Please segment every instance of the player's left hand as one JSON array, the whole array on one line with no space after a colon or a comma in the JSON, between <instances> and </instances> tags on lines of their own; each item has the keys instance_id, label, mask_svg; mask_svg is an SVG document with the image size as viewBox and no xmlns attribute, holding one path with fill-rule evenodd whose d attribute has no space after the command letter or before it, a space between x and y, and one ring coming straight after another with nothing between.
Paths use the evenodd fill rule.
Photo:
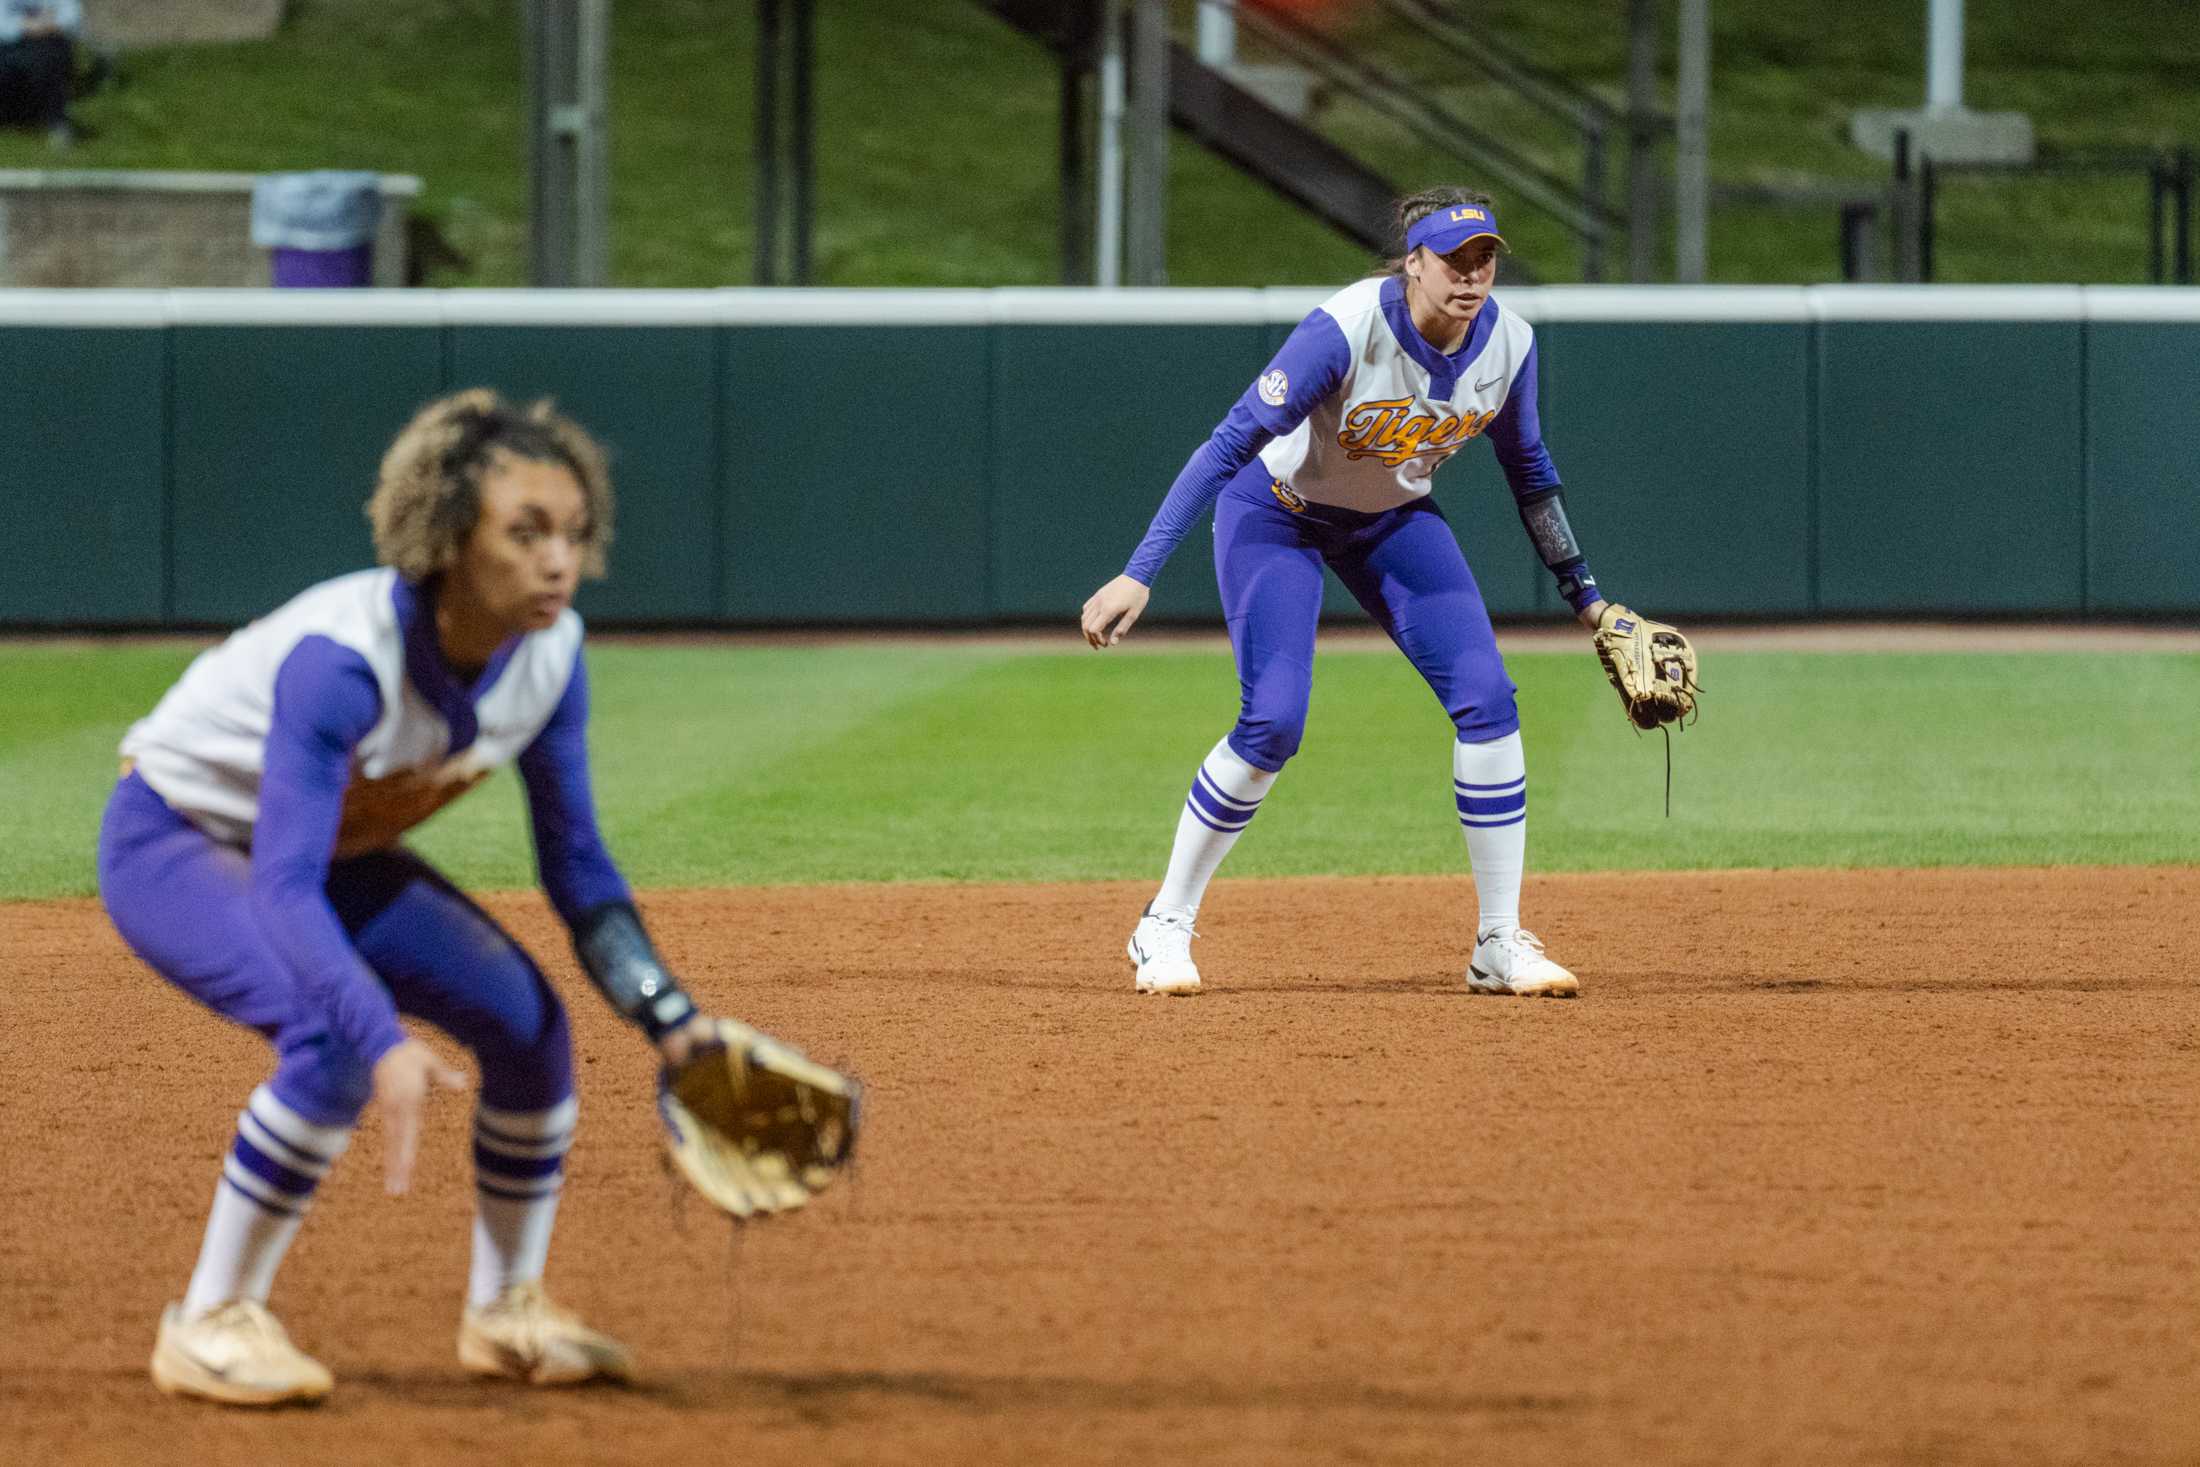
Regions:
<instances>
[{"instance_id":1,"label":"player's left hand","mask_svg":"<svg viewBox=\"0 0 2200 1467\"><path fill-rule=\"evenodd\" d=\"M1128 575L1119 575L1095 592L1083 605L1081 619L1081 629L1088 643L1096 649L1104 649L1120 642L1137 622L1147 605L1150 595L1149 588Z\"/></svg>"},{"instance_id":2,"label":"player's left hand","mask_svg":"<svg viewBox=\"0 0 2200 1467\"><path fill-rule=\"evenodd\" d=\"M717 1030L716 1021L698 1012L680 1026L664 1033L655 1043L665 1068L673 1069L685 1064L693 1055L697 1047L706 1043L715 1037Z\"/></svg>"}]
</instances>

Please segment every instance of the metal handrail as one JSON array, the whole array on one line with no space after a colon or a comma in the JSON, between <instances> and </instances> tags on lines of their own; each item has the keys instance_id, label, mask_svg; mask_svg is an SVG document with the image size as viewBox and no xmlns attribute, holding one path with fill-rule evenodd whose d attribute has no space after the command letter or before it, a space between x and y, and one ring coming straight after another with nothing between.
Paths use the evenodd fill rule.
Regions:
<instances>
[{"instance_id":1,"label":"metal handrail","mask_svg":"<svg viewBox=\"0 0 2200 1467\"><path fill-rule=\"evenodd\" d=\"M1268 42L1342 86L1359 101L1400 124L1432 146L1465 158L1461 145L1472 151L1469 160L1489 169L1501 181L1587 243L1600 248L1625 222L1600 199L1590 197L1499 139L1441 107L1403 89L1374 68L1325 37L1279 15L1239 5L1237 18Z\"/></svg>"},{"instance_id":2,"label":"metal handrail","mask_svg":"<svg viewBox=\"0 0 2200 1467\"><path fill-rule=\"evenodd\" d=\"M1479 71L1502 82L1519 97L1558 119L1583 129L1608 130L1624 124L1625 113L1586 87L1542 66L1503 39L1473 26L1462 6L1442 0L1381 0L1382 7L1462 59L1471 61ZM1658 126L1670 126L1670 118L1661 113L1651 120Z\"/></svg>"}]
</instances>

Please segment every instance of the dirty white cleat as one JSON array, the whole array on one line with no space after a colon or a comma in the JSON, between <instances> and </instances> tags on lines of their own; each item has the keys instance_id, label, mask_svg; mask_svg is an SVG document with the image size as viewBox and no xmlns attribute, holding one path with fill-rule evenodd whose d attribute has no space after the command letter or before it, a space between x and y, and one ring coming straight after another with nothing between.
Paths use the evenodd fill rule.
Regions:
<instances>
[{"instance_id":1,"label":"dirty white cleat","mask_svg":"<svg viewBox=\"0 0 2200 1467\"><path fill-rule=\"evenodd\" d=\"M624 1347L551 1302L538 1281L512 1284L490 1306L466 1309L458 1337L460 1364L476 1375L514 1379L537 1385L573 1384L599 1378L623 1382L631 1380L631 1358Z\"/></svg>"},{"instance_id":2,"label":"dirty white cleat","mask_svg":"<svg viewBox=\"0 0 2200 1467\"><path fill-rule=\"evenodd\" d=\"M1200 992L1200 974L1190 955L1190 941L1196 935L1191 912L1169 907L1156 912L1149 904L1128 943L1126 952L1136 967L1135 989L1138 993L1188 996Z\"/></svg>"},{"instance_id":3,"label":"dirty white cleat","mask_svg":"<svg viewBox=\"0 0 2200 1467\"><path fill-rule=\"evenodd\" d=\"M263 1305L247 1299L229 1302L194 1319L184 1319L181 1304L171 1304L164 1310L150 1367L154 1383L164 1394L199 1398L233 1405L262 1406L319 1402L333 1390L333 1375L319 1362L295 1347L278 1321Z\"/></svg>"},{"instance_id":4,"label":"dirty white cleat","mask_svg":"<svg viewBox=\"0 0 2200 1467\"><path fill-rule=\"evenodd\" d=\"M1467 974L1467 987L1474 993L1506 996L1577 997L1580 988L1576 976L1547 957L1542 942L1525 928L1495 930L1480 937Z\"/></svg>"}]
</instances>

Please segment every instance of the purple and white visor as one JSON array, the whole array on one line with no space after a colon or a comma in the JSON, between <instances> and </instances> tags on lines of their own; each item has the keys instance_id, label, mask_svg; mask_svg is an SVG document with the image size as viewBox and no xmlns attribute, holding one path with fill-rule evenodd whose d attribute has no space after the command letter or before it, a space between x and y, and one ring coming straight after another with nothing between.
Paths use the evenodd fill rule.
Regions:
<instances>
[{"instance_id":1,"label":"purple and white visor","mask_svg":"<svg viewBox=\"0 0 2200 1467\"><path fill-rule=\"evenodd\" d=\"M1475 203L1442 207L1409 227L1405 240L1408 253L1422 245L1439 255L1447 255L1472 239L1483 236L1495 238L1501 248L1507 248L1492 209Z\"/></svg>"}]
</instances>

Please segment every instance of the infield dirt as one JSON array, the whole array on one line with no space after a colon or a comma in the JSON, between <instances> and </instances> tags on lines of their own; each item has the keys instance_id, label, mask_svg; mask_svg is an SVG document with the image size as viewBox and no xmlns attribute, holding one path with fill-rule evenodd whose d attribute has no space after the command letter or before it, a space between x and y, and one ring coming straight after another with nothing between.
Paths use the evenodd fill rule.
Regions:
<instances>
[{"instance_id":1,"label":"infield dirt","mask_svg":"<svg viewBox=\"0 0 2200 1467\"><path fill-rule=\"evenodd\" d=\"M548 1394L469 1383L452 1358L470 1205L463 1101L436 1103L414 1196L384 1198L374 1121L329 1183L276 1289L275 1308L340 1379L325 1408L263 1416L163 1400L144 1375L159 1307L181 1290L237 1107L269 1067L259 1040L202 1012L134 961L90 902L0 905L6 1200L0 1239L0 1430L16 1463L842 1462L2193 1462L2200 1459L2200 868L1565 876L1531 879L1526 912L1586 990L1577 1002L1469 998L1460 983L1473 901L1466 878L1220 882L1197 950L1209 991L1195 1000L1134 999L1121 949L1144 886L886 886L657 893L645 902L668 956L706 998L862 1073L871 1102L859 1176L805 1214L731 1235L661 1172L646 1052L580 983L555 920L533 895L487 901L546 962L575 1013L584 1113L549 1278L555 1294L636 1347L641 1387Z\"/></svg>"}]
</instances>

